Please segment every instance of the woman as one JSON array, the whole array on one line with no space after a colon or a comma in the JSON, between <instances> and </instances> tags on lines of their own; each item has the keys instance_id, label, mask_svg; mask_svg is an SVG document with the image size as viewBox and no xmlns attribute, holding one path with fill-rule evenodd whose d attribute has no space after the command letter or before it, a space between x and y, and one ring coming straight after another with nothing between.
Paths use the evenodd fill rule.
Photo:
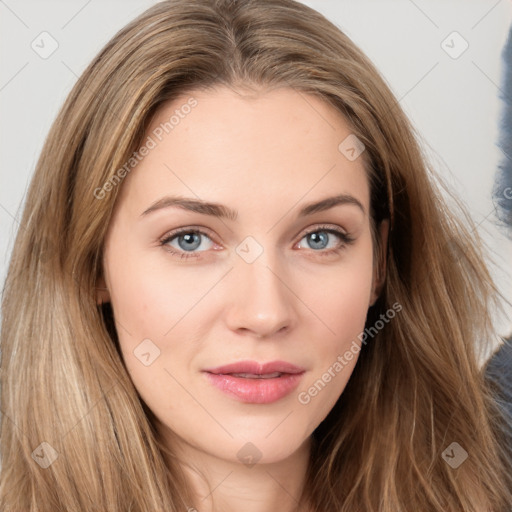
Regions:
<instances>
[{"instance_id":1,"label":"woman","mask_svg":"<svg viewBox=\"0 0 512 512\"><path fill-rule=\"evenodd\" d=\"M477 364L483 340L493 339L489 311L495 292L467 218L461 221L447 209L435 187L408 120L373 65L338 28L310 8L290 0L230 2L170 0L154 6L114 36L80 78L52 127L33 179L5 286L2 333L2 471L0 489L1 510L201 511L258 510L343 511L506 511L511 502L509 464L500 435L503 419Z\"/></svg>"}]
</instances>

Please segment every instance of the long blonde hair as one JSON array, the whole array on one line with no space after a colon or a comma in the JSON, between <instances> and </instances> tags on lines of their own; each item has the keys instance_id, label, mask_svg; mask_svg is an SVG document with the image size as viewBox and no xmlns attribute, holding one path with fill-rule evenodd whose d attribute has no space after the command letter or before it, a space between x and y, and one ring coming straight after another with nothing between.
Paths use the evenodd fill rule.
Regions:
<instances>
[{"instance_id":1,"label":"long blonde hair","mask_svg":"<svg viewBox=\"0 0 512 512\"><path fill-rule=\"evenodd\" d=\"M375 67L346 35L319 13L293 0L169 0L158 3L117 33L79 78L50 130L31 183L4 287L1 339L1 449L0 510L5 511L124 511L143 512L187 510L195 500L177 460L165 458L149 411L138 395L119 354L111 309L96 304L97 282L101 275L102 245L121 183L98 198L98 193L140 146L145 130L159 106L183 93L220 85L262 88L287 87L320 97L342 113L366 148L364 155L370 186L373 221L391 218L385 289L368 314L368 327L396 302L403 310L363 347L356 367L337 404L315 432L304 496L314 511L504 512L511 503L510 455L502 445L503 418L478 365L478 356L492 337L490 311L495 290L485 266L471 220L452 215L438 191L413 128ZM455 441L469 456L458 468L452 467L441 454Z\"/></svg>"}]
</instances>

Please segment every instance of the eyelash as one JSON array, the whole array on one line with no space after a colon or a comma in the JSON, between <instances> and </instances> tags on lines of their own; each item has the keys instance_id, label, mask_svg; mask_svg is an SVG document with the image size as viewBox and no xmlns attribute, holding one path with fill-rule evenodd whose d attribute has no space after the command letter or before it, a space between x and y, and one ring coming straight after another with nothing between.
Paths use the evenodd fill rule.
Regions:
<instances>
[{"instance_id":1,"label":"eyelash","mask_svg":"<svg viewBox=\"0 0 512 512\"><path fill-rule=\"evenodd\" d=\"M354 238L342 231L328 226L320 225L302 234L300 240L313 233L324 232L336 235L341 239L341 243L335 248L327 250L312 251L322 256L330 256L336 254L341 250L354 242ZM193 257L200 257L200 253L189 252L178 252L166 245L175 238L184 234L198 234L203 235L211 240L211 238L206 232L201 229L192 227L182 228L166 234L163 239L160 240L160 246L164 247L172 256L187 259Z\"/></svg>"}]
</instances>

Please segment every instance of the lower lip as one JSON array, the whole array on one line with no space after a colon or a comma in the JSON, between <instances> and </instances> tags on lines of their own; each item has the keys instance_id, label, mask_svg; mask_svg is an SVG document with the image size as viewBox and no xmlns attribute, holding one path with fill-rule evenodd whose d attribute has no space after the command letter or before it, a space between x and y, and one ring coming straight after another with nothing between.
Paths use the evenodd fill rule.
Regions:
<instances>
[{"instance_id":1,"label":"lower lip","mask_svg":"<svg viewBox=\"0 0 512 512\"><path fill-rule=\"evenodd\" d=\"M242 402L258 404L272 403L290 394L298 385L303 373L293 374L284 374L279 378L257 379L243 378L225 374L216 374L205 372L207 377L212 384L220 390Z\"/></svg>"}]
</instances>

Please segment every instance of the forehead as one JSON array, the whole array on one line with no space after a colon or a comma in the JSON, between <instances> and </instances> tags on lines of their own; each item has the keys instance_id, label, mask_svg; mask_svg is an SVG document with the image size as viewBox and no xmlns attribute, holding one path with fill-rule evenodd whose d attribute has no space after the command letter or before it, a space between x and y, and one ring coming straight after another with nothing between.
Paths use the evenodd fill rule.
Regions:
<instances>
[{"instance_id":1,"label":"forehead","mask_svg":"<svg viewBox=\"0 0 512 512\"><path fill-rule=\"evenodd\" d=\"M216 89L192 91L162 105L154 116L141 144L151 147L127 176L122 185L122 202L139 211L167 193L212 200L229 205L243 213L244 208L272 209L274 215L277 208L290 207L304 199L308 201L339 193L355 195L367 210L369 198L368 182L363 161L364 153L354 160L347 158L342 142L353 136L349 124L335 108L316 96L289 88L284 88L258 93L221 87Z\"/></svg>"}]
</instances>

